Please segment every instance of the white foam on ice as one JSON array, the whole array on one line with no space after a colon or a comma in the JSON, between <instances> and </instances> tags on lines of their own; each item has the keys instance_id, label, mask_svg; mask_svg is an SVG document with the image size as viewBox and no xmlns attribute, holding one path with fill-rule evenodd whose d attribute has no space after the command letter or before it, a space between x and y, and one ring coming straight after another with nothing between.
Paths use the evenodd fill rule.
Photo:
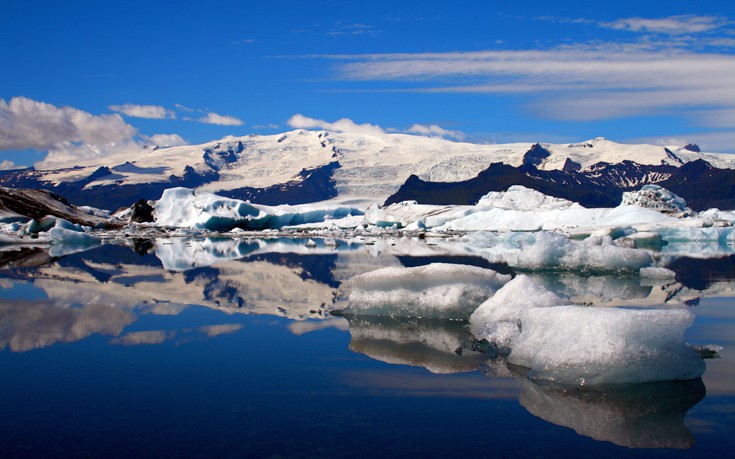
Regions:
<instances>
[{"instance_id":1,"label":"white foam on ice","mask_svg":"<svg viewBox=\"0 0 735 459\"><path fill-rule=\"evenodd\" d=\"M570 304L569 300L562 298L551 292L527 275L520 274L501 288L491 297L479 306L470 317L470 329L475 337L479 339L486 339L500 347L511 347L513 339L517 337L520 332L520 313L529 308L546 307Z\"/></svg>"},{"instance_id":2,"label":"white foam on ice","mask_svg":"<svg viewBox=\"0 0 735 459\"><path fill-rule=\"evenodd\" d=\"M590 385L693 379L702 376L706 365L687 345L684 339L684 331L693 323L694 315L687 310L642 310L607 308L594 308L575 306L562 306L554 308L541 308L527 309L521 314L522 332L513 342L513 349L507 360L512 364L530 368L528 378L565 384Z\"/></svg>"},{"instance_id":3,"label":"white foam on ice","mask_svg":"<svg viewBox=\"0 0 735 459\"><path fill-rule=\"evenodd\" d=\"M500 274L492 270L472 266L440 263L434 263L425 266L408 268L388 267L356 276L350 281L349 310L356 315L384 315L398 317L423 317L457 319L462 320L467 319L477 306L494 293L499 288L510 280L510 276Z\"/></svg>"}]
</instances>

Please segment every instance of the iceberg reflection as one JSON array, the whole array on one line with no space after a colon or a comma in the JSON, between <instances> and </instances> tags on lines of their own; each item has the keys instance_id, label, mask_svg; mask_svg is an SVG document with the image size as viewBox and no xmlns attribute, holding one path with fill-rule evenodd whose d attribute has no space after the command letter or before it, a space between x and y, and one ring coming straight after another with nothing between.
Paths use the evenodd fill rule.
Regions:
<instances>
[{"instance_id":1,"label":"iceberg reflection","mask_svg":"<svg viewBox=\"0 0 735 459\"><path fill-rule=\"evenodd\" d=\"M522 387L519 401L530 413L548 422L572 429L579 434L600 441L605 441L632 448L670 448L685 449L694 446L695 438L684 423L685 414L706 396L706 388L701 379L647 383L590 388L575 388L538 384L523 376L517 375Z\"/></svg>"},{"instance_id":2,"label":"iceberg reflection","mask_svg":"<svg viewBox=\"0 0 735 459\"><path fill-rule=\"evenodd\" d=\"M476 342L469 331L466 323L441 319L414 319L368 316L357 316L348 314L344 317L349 321L349 331L351 335L350 350L383 362L423 367L433 373L444 374L474 371L488 359L487 354L480 352L474 344Z\"/></svg>"}]
</instances>

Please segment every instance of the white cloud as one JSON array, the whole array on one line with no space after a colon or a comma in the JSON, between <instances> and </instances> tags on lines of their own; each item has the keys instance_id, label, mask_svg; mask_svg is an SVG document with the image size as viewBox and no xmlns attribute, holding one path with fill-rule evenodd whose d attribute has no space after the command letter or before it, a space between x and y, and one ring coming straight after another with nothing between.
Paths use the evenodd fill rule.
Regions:
<instances>
[{"instance_id":1,"label":"white cloud","mask_svg":"<svg viewBox=\"0 0 735 459\"><path fill-rule=\"evenodd\" d=\"M345 80L367 81L415 81L417 86L407 91L501 94L535 94L543 96L532 101L531 107L549 118L573 120L602 119L650 114L680 109L735 109L735 85L731 84L735 71L735 56L728 54L698 53L681 49L665 48L659 43L619 44L580 44L544 50L497 51L329 56L333 59L348 61L337 65L338 74Z\"/></svg>"},{"instance_id":2,"label":"white cloud","mask_svg":"<svg viewBox=\"0 0 735 459\"><path fill-rule=\"evenodd\" d=\"M0 162L0 170L9 170L14 169L17 167L13 161L8 160L4 160Z\"/></svg>"},{"instance_id":3,"label":"white cloud","mask_svg":"<svg viewBox=\"0 0 735 459\"><path fill-rule=\"evenodd\" d=\"M665 146L682 146L691 143L695 143L705 152L718 152L729 153L733 152L733 145L735 145L735 131L720 131L716 132L704 132L689 134L666 136L659 136L638 138L627 140L631 143L646 143Z\"/></svg>"},{"instance_id":4,"label":"white cloud","mask_svg":"<svg viewBox=\"0 0 735 459\"><path fill-rule=\"evenodd\" d=\"M620 30L626 30L636 32L648 32L675 35L698 33L711 31L720 27L724 21L720 18L715 16L680 15L663 18L651 19L637 17L620 19L615 21L599 23L602 27Z\"/></svg>"},{"instance_id":5,"label":"white cloud","mask_svg":"<svg viewBox=\"0 0 735 459\"><path fill-rule=\"evenodd\" d=\"M323 120L307 117L300 114L296 114L287 121L288 125L294 128L301 129L321 129L339 132L351 132L375 135L385 134L385 131L379 126L367 123L363 124L358 124L347 118L343 118L332 123Z\"/></svg>"},{"instance_id":6,"label":"white cloud","mask_svg":"<svg viewBox=\"0 0 735 459\"><path fill-rule=\"evenodd\" d=\"M338 132L359 133L371 135L382 135L388 133L404 133L413 134L430 137L446 137L461 140L466 136L460 131L445 129L435 124L430 125L414 124L409 128L405 130L390 128L384 129L379 126L368 123L358 124L347 118L343 118L333 122L329 122L319 119L307 117L300 114L295 114L287 122L288 125L297 129L320 129Z\"/></svg>"},{"instance_id":7,"label":"white cloud","mask_svg":"<svg viewBox=\"0 0 735 459\"><path fill-rule=\"evenodd\" d=\"M0 150L48 149L60 142L79 142L91 144L100 144L120 141L133 137L138 131L132 126L127 124L119 114L106 114L97 116L72 107L59 107L23 97L14 97L8 102L0 98Z\"/></svg>"},{"instance_id":8,"label":"white cloud","mask_svg":"<svg viewBox=\"0 0 735 459\"><path fill-rule=\"evenodd\" d=\"M226 126L240 126L244 124L241 120L235 117L226 115L220 115L216 113L211 112L200 118L199 117L197 121L207 124L221 125Z\"/></svg>"},{"instance_id":9,"label":"white cloud","mask_svg":"<svg viewBox=\"0 0 735 459\"><path fill-rule=\"evenodd\" d=\"M177 134L156 134L151 136L140 135L142 142L155 146L163 147L188 145L187 141Z\"/></svg>"},{"instance_id":10,"label":"white cloud","mask_svg":"<svg viewBox=\"0 0 735 459\"><path fill-rule=\"evenodd\" d=\"M89 144L70 142L60 142L49 148L47 156L41 161L35 163L34 168L42 170L69 167L91 161L98 163L104 163L106 159L118 155L139 154L153 147L165 147L187 145L186 141L177 134L157 134L152 136L141 135L138 139L130 138L115 142L100 144Z\"/></svg>"},{"instance_id":11,"label":"white cloud","mask_svg":"<svg viewBox=\"0 0 735 459\"><path fill-rule=\"evenodd\" d=\"M127 116L132 117L151 119L164 119L168 118L172 119L176 117L174 112L166 109L162 106L150 105L122 104L124 105L113 105L109 106L110 110L121 113Z\"/></svg>"},{"instance_id":12,"label":"white cloud","mask_svg":"<svg viewBox=\"0 0 735 459\"><path fill-rule=\"evenodd\" d=\"M410 128L405 131L408 133L432 137L438 136L439 137L447 137L459 140L463 140L465 136L463 132L454 130L447 130L435 124L429 125L413 124Z\"/></svg>"},{"instance_id":13,"label":"white cloud","mask_svg":"<svg viewBox=\"0 0 735 459\"><path fill-rule=\"evenodd\" d=\"M733 128L735 125L735 108L729 108L731 109L711 110L704 110L693 114L699 124L707 127L726 128Z\"/></svg>"},{"instance_id":14,"label":"white cloud","mask_svg":"<svg viewBox=\"0 0 735 459\"><path fill-rule=\"evenodd\" d=\"M178 103L175 103L174 106L179 110L190 113L196 111L193 109Z\"/></svg>"}]
</instances>

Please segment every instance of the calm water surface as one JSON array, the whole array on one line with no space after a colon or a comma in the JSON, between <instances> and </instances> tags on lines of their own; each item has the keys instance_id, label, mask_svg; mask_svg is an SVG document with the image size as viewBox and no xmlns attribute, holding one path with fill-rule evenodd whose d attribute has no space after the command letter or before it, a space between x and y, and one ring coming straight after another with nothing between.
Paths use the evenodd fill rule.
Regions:
<instances>
[{"instance_id":1,"label":"calm water surface","mask_svg":"<svg viewBox=\"0 0 735 459\"><path fill-rule=\"evenodd\" d=\"M108 245L54 259L42 250L3 252L0 288L0 456L4 457L405 457L716 457L728 455L735 445L735 299L722 294L735 279L731 259L682 261L675 287L688 304L681 305L697 315L686 336L688 343L723 345L722 358L709 360L702 380L645 384L586 391L536 385L476 344L462 321L330 317L328 311L346 306L350 277L386 266L413 266L439 261L486 265L484 260L465 257L413 257L343 243L340 250L307 251L299 241L239 242L238 251L208 250L202 240L188 244L189 253L171 259L164 244L139 241L134 246ZM627 304L649 304L654 287L642 285L638 277L567 275L547 275L547 281L571 286L585 283L602 298L616 291Z\"/></svg>"}]
</instances>

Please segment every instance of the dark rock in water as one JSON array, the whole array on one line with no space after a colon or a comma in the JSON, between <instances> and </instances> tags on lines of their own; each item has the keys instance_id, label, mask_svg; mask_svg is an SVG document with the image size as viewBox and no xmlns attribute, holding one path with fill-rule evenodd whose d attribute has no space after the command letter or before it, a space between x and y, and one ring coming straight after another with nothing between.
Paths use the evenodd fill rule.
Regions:
<instances>
[{"instance_id":1,"label":"dark rock in water","mask_svg":"<svg viewBox=\"0 0 735 459\"><path fill-rule=\"evenodd\" d=\"M70 222L93 227L116 227L121 225L110 222L108 219L87 213L70 204L65 198L47 190L35 189L20 189L0 187L0 212L10 216L16 215L20 221L34 219L40 221L47 216L52 216L62 218Z\"/></svg>"},{"instance_id":2,"label":"dark rock in water","mask_svg":"<svg viewBox=\"0 0 735 459\"><path fill-rule=\"evenodd\" d=\"M147 201L142 198L135 203L131 207L131 211L130 222L143 223L147 223L154 222L153 211L153 207L149 205Z\"/></svg>"},{"instance_id":3,"label":"dark rock in water","mask_svg":"<svg viewBox=\"0 0 735 459\"><path fill-rule=\"evenodd\" d=\"M152 252L154 248L154 244L152 240L148 239L140 238L134 238L132 241L132 247L133 251L142 256Z\"/></svg>"}]
</instances>

